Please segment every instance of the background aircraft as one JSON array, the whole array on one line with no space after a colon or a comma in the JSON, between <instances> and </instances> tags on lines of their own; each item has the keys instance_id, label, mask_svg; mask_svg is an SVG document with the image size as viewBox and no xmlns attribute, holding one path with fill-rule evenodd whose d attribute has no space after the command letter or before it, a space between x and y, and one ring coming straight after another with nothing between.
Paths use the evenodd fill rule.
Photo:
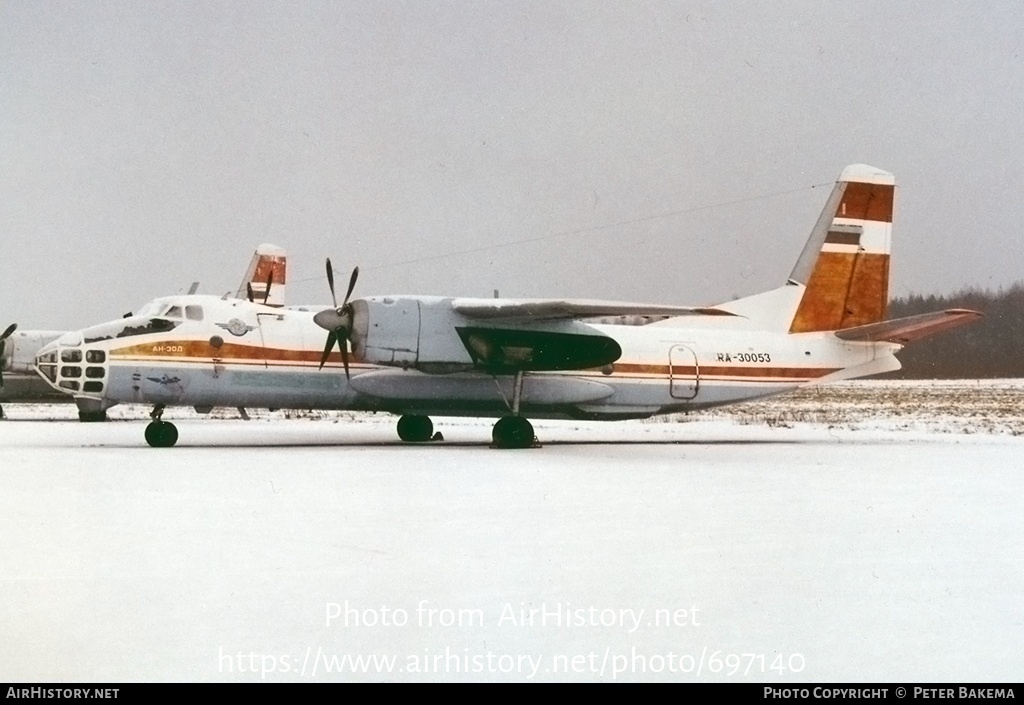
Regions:
<instances>
[{"instance_id":1,"label":"background aircraft","mask_svg":"<svg viewBox=\"0 0 1024 705\"><path fill-rule=\"evenodd\" d=\"M35 356L40 348L62 335L65 331L32 330L18 332L16 324L11 323L0 336L0 402L17 401L71 401L68 396L55 390L37 375L34 368ZM0 405L0 418L3 418L3 409Z\"/></svg>"},{"instance_id":2,"label":"background aircraft","mask_svg":"<svg viewBox=\"0 0 1024 705\"><path fill-rule=\"evenodd\" d=\"M145 436L151 446L171 446L178 440L177 428L160 418L167 405L348 409L398 413L398 437L410 442L432 438L431 414L499 417L491 434L497 447L522 448L536 442L528 417L615 420L702 409L777 394L807 384L828 382L893 371L901 366L894 354L907 343L978 318L976 311L948 310L886 322L894 190L893 174L865 165L851 165L842 172L788 280L776 289L712 307L693 308L588 300L467 299L437 296L381 296L352 299L359 268L352 272L342 304L338 305L330 259L326 269L333 305L321 311L267 306L255 301L201 296L174 296L154 300L135 316L64 335L38 352L37 370L51 385L98 409L121 401L155 405Z\"/></svg>"},{"instance_id":3,"label":"background aircraft","mask_svg":"<svg viewBox=\"0 0 1024 705\"><path fill-rule=\"evenodd\" d=\"M0 336L0 402L39 402L72 401L66 393L56 390L35 372L35 358L41 348L68 331L18 330L16 324L11 324ZM285 303L287 259L285 250L273 244L261 244L256 248L244 277L234 295L238 298L274 307L282 307ZM106 406L99 408L89 400L77 399L80 421L101 421L106 419ZM189 293L194 294L199 283L194 283ZM0 418L3 418L3 409L0 405Z\"/></svg>"}]
</instances>

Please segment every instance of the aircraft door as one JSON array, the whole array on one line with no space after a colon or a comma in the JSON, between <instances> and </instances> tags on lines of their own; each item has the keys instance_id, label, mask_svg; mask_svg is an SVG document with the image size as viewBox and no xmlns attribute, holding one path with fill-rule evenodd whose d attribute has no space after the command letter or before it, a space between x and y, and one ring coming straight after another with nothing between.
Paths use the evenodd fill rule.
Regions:
<instances>
[{"instance_id":1,"label":"aircraft door","mask_svg":"<svg viewBox=\"0 0 1024 705\"><path fill-rule=\"evenodd\" d=\"M695 351L688 345L677 344L672 346L669 351L669 370L670 396L675 399L688 400L694 399L698 393L700 380L699 365Z\"/></svg>"}]
</instances>

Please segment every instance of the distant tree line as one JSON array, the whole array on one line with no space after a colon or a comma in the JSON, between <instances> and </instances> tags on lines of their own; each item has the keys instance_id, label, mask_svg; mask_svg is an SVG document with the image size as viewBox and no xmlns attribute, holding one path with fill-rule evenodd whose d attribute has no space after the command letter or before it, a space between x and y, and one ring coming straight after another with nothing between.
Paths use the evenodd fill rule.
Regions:
<instances>
[{"instance_id":1,"label":"distant tree line","mask_svg":"<svg viewBox=\"0 0 1024 705\"><path fill-rule=\"evenodd\" d=\"M895 318L951 308L963 308L979 311L985 315L981 320L913 343L897 354L903 365L903 370L883 376L895 379L1007 378L1024 376L1024 283L994 292L970 289L944 296L912 295L891 300L887 318Z\"/></svg>"}]
</instances>

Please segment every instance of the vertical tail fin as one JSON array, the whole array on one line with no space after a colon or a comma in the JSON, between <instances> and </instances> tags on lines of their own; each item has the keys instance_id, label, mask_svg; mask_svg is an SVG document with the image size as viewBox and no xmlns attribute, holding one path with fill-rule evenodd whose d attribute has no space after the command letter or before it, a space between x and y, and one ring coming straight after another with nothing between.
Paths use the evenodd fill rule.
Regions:
<instances>
[{"instance_id":1,"label":"vertical tail fin","mask_svg":"<svg viewBox=\"0 0 1024 705\"><path fill-rule=\"evenodd\" d=\"M806 287L790 327L792 333L838 330L882 321L887 313L889 270L895 183L893 174L862 164L855 164L844 169L790 277L790 282Z\"/></svg>"},{"instance_id":2,"label":"vertical tail fin","mask_svg":"<svg viewBox=\"0 0 1024 705\"><path fill-rule=\"evenodd\" d=\"M279 307L285 305L286 281L286 253L284 249L270 244L262 244L257 247L245 276L236 294L239 299L251 299L256 302Z\"/></svg>"}]
</instances>

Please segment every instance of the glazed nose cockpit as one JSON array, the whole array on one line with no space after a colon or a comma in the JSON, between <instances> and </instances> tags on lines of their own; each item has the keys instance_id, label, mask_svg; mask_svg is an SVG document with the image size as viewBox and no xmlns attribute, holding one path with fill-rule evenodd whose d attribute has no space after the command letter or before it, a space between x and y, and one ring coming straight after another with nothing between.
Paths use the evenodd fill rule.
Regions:
<instances>
[{"instance_id":1,"label":"glazed nose cockpit","mask_svg":"<svg viewBox=\"0 0 1024 705\"><path fill-rule=\"evenodd\" d=\"M100 396L104 393L108 374L107 355L104 350L83 348L81 333L70 333L41 349L36 357L35 365L37 372L56 388L73 395Z\"/></svg>"},{"instance_id":2,"label":"glazed nose cockpit","mask_svg":"<svg viewBox=\"0 0 1024 705\"><path fill-rule=\"evenodd\" d=\"M80 330L66 333L39 350L35 358L35 370L54 387L74 397L100 399L108 396L110 381L110 341L170 332L181 325L201 322L204 318L203 307L192 299L177 297L168 297L150 302L137 314Z\"/></svg>"}]
</instances>

